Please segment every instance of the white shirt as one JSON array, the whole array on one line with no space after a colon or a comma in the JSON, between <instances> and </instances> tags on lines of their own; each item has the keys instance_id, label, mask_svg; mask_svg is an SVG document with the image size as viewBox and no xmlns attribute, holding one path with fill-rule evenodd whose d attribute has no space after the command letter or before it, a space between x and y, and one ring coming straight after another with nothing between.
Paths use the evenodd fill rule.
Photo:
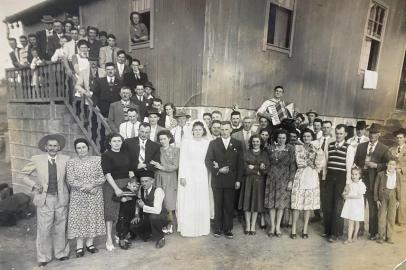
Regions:
<instances>
[{"instance_id":1,"label":"white shirt","mask_svg":"<svg viewBox=\"0 0 406 270\"><path fill-rule=\"evenodd\" d=\"M231 137L229 137L226 139L225 140L222 136L221 138L226 149L228 149L228 148L230 141Z\"/></svg>"},{"instance_id":2,"label":"white shirt","mask_svg":"<svg viewBox=\"0 0 406 270\"><path fill-rule=\"evenodd\" d=\"M182 132L182 127L178 126L177 126L170 130L174 138L174 144L176 147L180 147L181 146L181 142L186 138L190 138L192 133L191 134L191 129L189 124L187 122L186 124L183 128L183 137L181 136Z\"/></svg>"},{"instance_id":3,"label":"white shirt","mask_svg":"<svg viewBox=\"0 0 406 270\"><path fill-rule=\"evenodd\" d=\"M107 76L106 79L107 77L107 82L110 83L114 83L115 79L115 77L113 76L111 77Z\"/></svg>"},{"instance_id":4,"label":"white shirt","mask_svg":"<svg viewBox=\"0 0 406 270\"><path fill-rule=\"evenodd\" d=\"M56 162L57 156L57 155L53 157L52 158L49 154L48 156L48 161L52 164L54 162Z\"/></svg>"},{"instance_id":5,"label":"white shirt","mask_svg":"<svg viewBox=\"0 0 406 270\"><path fill-rule=\"evenodd\" d=\"M124 69L124 64L117 63L117 67L119 75L122 76Z\"/></svg>"},{"instance_id":6,"label":"white shirt","mask_svg":"<svg viewBox=\"0 0 406 270\"><path fill-rule=\"evenodd\" d=\"M64 45L65 52L68 60L71 61L72 59L72 57L75 53L76 42L73 40L69 40L71 41L66 42Z\"/></svg>"},{"instance_id":7,"label":"white shirt","mask_svg":"<svg viewBox=\"0 0 406 270\"><path fill-rule=\"evenodd\" d=\"M321 130L317 132L316 135L316 139L319 139L323 137L323 134Z\"/></svg>"},{"instance_id":8,"label":"white shirt","mask_svg":"<svg viewBox=\"0 0 406 270\"><path fill-rule=\"evenodd\" d=\"M51 61L53 62L57 62L59 60L63 59L67 57L66 51L65 51L64 47L62 47L57 49L56 49L52 57L51 56Z\"/></svg>"},{"instance_id":9,"label":"white shirt","mask_svg":"<svg viewBox=\"0 0 406 270\"><path fill-rule=\"evenodd\" d=\"M53 29L49 30L46 29L46 36L48 37L53 36Z\"/></svg>"},{"instance_id":10,"label":"white shirt","mask_svg":"<svg viewBox=\"0 0 406 270\"><path fill-rule=\"evenodd\" d=\"M244 141L247 142L251 136L252 132L251 134L251 130L247 131L243 129L242 131L243 133Z\"/></svg>"},{"instance_id":11,"label":"white shirt","mask_svg":"<svg viewBox=\"0 0 406 270\"><path fill-rule=\"evenodd\" d=\"M158 187L155 189L154 198L153 207L145 205L143 207L143 211L144 213L155 214L160 214L162 209L162 206L165 195L163 189L162 189ZM152 185L147 191L148 196L152 189ZM141 193L141 188L140 191Z\"/></svg>"},{"instance_id":12,"label":"white shirt","mask_svg":"<svg viewBox=\"0 0 406 270\"><path fill-rule=\"evenodd\" d=\"M138 137L138 134L140 122L138 121L135 123L134 124L129 121L127 121L125 122L120 124L119 131L120 135L124 137L124 139L132 138L133 136L131 136L132 130L133 124L135 128L135 135L134 137Z\"/></svg>"},{"instance_id":13,"label":"white shirt","mask_svg":"<svg viewBox=\"0 0 406 270\"><path fill-rule=\"evenodd\" d=\"M390 173L388 171L386 172L387 176L386 188L389 189L395 189L396 187L396 172Z\"/></svg>"},{"instance_id":14,"label":"white shirt","mask_svg":"<svg viewBox=\"0 0 406 270\"><path fill-rule=\"evenodd\" d=\"M158 125L154 126L151 125L150 138L150 140L155 142L156 132Z\"/></svg>"}]
</instances>

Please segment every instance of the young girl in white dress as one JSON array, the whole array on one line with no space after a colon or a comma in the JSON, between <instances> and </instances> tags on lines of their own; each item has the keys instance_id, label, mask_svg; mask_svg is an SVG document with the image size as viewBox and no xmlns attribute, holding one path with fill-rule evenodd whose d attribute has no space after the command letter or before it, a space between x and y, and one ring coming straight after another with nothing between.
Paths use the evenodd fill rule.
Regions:
<instances>
[{"instance_id":1,"label":"young girl in white dress","mask_svg":"<svg viewBox=\"0 0 406 270\"><path fill-rule=\"evenodd\" d=\"M343 243L347 244L357 240L357 237L359 229L359 222L364 220L364 199L363 197L366 191L366 187L361 178L361 169L358 167L353 167L351 170L351 178L352 182L347 185L342 195L344 196L345 202L342 210L341 217L348 220L349 224L348 233L348 239Z\"/></svg>"}]
</instances>

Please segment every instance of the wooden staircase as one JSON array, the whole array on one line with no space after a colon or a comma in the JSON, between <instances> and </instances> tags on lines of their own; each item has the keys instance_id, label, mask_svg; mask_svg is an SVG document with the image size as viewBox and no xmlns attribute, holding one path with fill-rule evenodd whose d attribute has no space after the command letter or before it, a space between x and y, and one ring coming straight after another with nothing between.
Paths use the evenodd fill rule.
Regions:
<instances>
[{"instance_id":1,"label":"wooden staircase","mask_svg":"<svg viewBox=\"0 0 406 270\"><path fill-rule=\"evenodd\" d=\"M102 149L103 139L111 130L106 120L102 115L89 96L75 97L74 94L76 92L75 87L77 79L67 68L66 63L51 63L38 67L35 71L28 68L16 68L6 69L6 74L9 102L15 103L40 104L48 105L52 107L56 104L64 104L67 108L71 116L74 120L74 124L78 126L89 142L93 150L94 154L100 155ZM50 115L51 120L54 116Z\"/></svg>"}]
</instances>

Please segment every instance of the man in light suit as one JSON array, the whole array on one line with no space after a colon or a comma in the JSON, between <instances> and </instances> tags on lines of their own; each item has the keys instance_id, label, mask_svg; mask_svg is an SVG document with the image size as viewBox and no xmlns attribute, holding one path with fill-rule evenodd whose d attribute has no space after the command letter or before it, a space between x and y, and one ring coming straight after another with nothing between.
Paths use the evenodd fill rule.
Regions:
<instances>
[{"instance_id":1,"label":"man in light suit","mask_svg":"<svg viewBox=\"0 0 406 270\"><path fill-rule=\"evenodd\" d=\"M160 163L160 145L150 140L150 135L151 127L149 123L141 123L139 130L139 136L125 140L127 144L130 155L132 167L131 170L133 170L138 178L142 172L147 171L155 171L156 167L150 163L153 161Z\"/></svg>"},{"instance_id":2,"label":"man in light suit","mask_svg":"<svg viewBox=\"0 0 406 270\"><path fill-rule=\"evenodd\" d=\"M111 62L115 64L117 61L117 53L122 50L120 48L116 46L116 37L112 34L107 35L107 40L108 46L101 47L99 53L99 63L101 68L104 68L107 62Z\"/></svg>"},{"instance_id":3,"label":"man in light suit","mask_svg":"<svg viewBox=\"0 0 406 270\"><path fill-rule=\"evenodd\" d=\"M248 117L244 117L243 122L242 129L232 134L231 137L236 139L240 141L242 144L244 152L245 152L248 150L249 146L249 138L253 135L257 133L251 130L253 124L253 120L251 117L247 116Z\"/></svg>"},{"instance_id":4,"label":"man in light suit","mask_svg":"<svg viewBox=\"0 0 406 270\"><path fill-rule=\"evenodd\" d=\"M120 91L121 100L119 101L114 102L110 104L108 118L108 122L112 130L117 133L119 130L120 124L128 120L127 113L130 108L136 109L137 113L139 109L139 106L130 101L131 95L131 90L127 87L122 87Z\"/></svg>"},{"instance_id":5,"label":"man in light suit","mask_svg":"<svg viewBox=\"0 0 406 270\"><path fill-rule=\"evenodd\" d=\"M378 236L378 209L373 197L375 180L377 173L386 169L386 164L389 157L388 147L379 141L381 125L373 123L369 130L369 142L360 143L357 147L354 162L357 166L363 169L362 176L364 182L367 188L366 193L366 198L368 202L369 210L369 235L370 240L377 240Z\"/></svg>"},{"instance_id":6,"label":"man in light suit","mask_svg":"<svg viewBox=\"0 0 406 270\"><path fill-rule=\"evenodd\" d=\"M240 184L243 176L243 151L241 143L237 140L230 137L232 129L230 122L224 121L221 125L221 138L218 138L210 142L205 161L207 167L212 173L211 185L213 189L214 201L214 228L213 235L216 237L220 237L223 232L227 239L233 239L233 215L234 209L233 204L234 200L235 190L240 188Z\"/></svg>"},{"instance_id":7,"label":"man in light suit","mask_svg":"<svg viewBox=\"0 0 406 270\"><path fill-rule=\"evenodd\" d=\"M37 259L41 268L52 260L53 255L52 250L57 259L61 261L68 259L69 253L69 244L66 238L67 212L69 200L69 191L65 180L66 164L70 157L57 153L65 147L65 139L62 135L54 134L43 136L38 145L39 149L48 153L39 155L33 156L28 164L20 171L25 175L24 180L34 192L34 197L33 202L37 209L37 239L36 243L37 249ZM29 177L34 175L38 176L34 180Z\"/></svg>"},{"instance_id":8,"label":"man in light suit","mask_svg":"<svg viewBox=\"0 0 406 270\"><path fill-rule=\"evenodd\" d=\"M20 52L20 48L17 47L17 42L15 38L9 38L8 41L10 46L12 50L9 54L11 60L14 67L17 68L21 67L20 62L20 57L19 59Z\"/></svg>"}]
</instances>

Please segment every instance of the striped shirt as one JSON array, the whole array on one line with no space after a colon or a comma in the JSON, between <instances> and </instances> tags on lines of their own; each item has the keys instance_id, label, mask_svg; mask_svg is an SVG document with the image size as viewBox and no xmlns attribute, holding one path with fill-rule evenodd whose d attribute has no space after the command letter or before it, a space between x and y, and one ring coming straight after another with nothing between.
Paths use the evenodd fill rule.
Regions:
<instances>
[{"instance_id":1,"label":"striped shirt","mask_svg":"<svg viewBox=\"0 0 406 270\"><path fill-rule=\"evenodd\" d=\"M349 144L345 142L341 146L337 147L335 142L333 142L329 144L328 149L328 157L327 168L330 170L343 171L347 171L347 155Z\"/></svg>"}]
</instances>

